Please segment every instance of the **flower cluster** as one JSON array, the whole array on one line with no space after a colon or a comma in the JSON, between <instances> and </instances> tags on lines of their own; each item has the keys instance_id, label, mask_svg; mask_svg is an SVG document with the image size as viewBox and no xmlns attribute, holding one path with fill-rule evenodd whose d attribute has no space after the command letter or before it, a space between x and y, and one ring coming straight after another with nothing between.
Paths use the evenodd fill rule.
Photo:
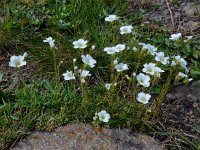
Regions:
<instances>
[{"instance_id":1,"label":"flower cluster","mask_svg":"<svg viewBox=\"0 0 200 150\"><path fill-rule=\"evenodd\" d=\"M126 47L125 44L117 44L116 46L110 47L106 47L105 46L104 51L108 53L106 54L114 54L122 51L125 50Z\"/></svg>"},{"instance_id":2,"label":"flower cluster","mask_svg":"<svg viewBox=\"0 0 200 150\"><path fill-rule=\"evenodd\" d=\"M118 44L115 40L112 44L116 46L106 47L100 50L107 53L111 61L110 69L110 80L112 81L103 82L105 86L104 88L108 90L108 93L112 93L114 87L118 88L118 84L121 91L121 87L125 85L122 81L128 82L128 88L132 88L130 93L134 91L134 99L143 104L148 104L151 98L151 88L148 87L158 84L161 78L161 74L170 70L176 70L175 78L175 82L184 80L191 81L192 79L188 79L189 75L189 70L187 67L187 62L185 59L178 55L170 57L165 53L163 51L159 51L157 47L148 43L126 44L122 43ZM72 42L73 48L81 50L81 55L79 56L82 61L82 66L76 65L78 57L73 59L73 68L67 70L62 75L65 81L76 80L80 82L75 82L80 84L82 88L83 93L86 89L83 88L87 85L86 79L92 75L90 72L95 66L97 64L97 60L92 57L94 53L93 52L99 48L94 45L90 45L90 48L88 48L88 41L84 39L79 39ZM22 66L26 65L25 57L27 56L27 52L22 55L16 56L12 56L10 59L9 66L18 68ZM103 110L95 114L94 120L98 119L103 122L108 122L110 119L110 114ZM133 28L133 25L122 26L116 30L123 36L127 36L125 34L131 35ZM52 51L55 50L55 41L51 36L42 41L48 43ZM174 41L174 43L178 43L182 36L182 33L171 34L170 40ZM110 15L105 18L105 22L111 22L119 20L119 18L115 15ZM139 64L134 66L128 57L132 58L132 54L137 54L139 60L141 61L135 62ZM139 58L144 54L149 59L142 61L143 58ZM188 36L186 41L191 40L192 36ZM109 25L114 25L113 22ZM87 51L87 54L83 53ZM60 75L59 80L60 82ZM89 51L86 50L89 49Z\"/></svg>"}]
</instances>

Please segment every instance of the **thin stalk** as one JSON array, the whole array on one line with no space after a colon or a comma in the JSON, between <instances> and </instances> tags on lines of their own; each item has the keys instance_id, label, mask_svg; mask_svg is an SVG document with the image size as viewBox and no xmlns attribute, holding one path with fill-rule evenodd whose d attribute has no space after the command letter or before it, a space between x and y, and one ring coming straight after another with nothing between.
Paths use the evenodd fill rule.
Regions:
<instances>
[{"instance_id":1,"label":"thin stalk","mask_svg":"<svg viewBox=\"0 0 200 150\"><path fill-rule=\"evenodd\" d=\"M60 95L60 82L59 84L60 80L59 65L57 67L56 56L56 49L54 48L52 48L53 60L54 69L55 75L55 81L56 81L55 85L56 83L55 88L55 98L58 102L59 101Z\"/></svg>"}]
</instances>

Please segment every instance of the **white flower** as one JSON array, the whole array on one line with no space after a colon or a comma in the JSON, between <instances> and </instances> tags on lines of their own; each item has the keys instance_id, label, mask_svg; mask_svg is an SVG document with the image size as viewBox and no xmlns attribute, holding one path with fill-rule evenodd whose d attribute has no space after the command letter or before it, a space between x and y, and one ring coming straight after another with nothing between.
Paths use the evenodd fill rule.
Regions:
<instances>
[{"instance_id":1,"label":"white flower","mask_svg":"<svg viewBox=\"0 0 200 150\"><path fill-rule=\"evenodd\" d=\"M79 72L82 78L83 77L91 76L91 73L90 75L88 70L79 70Z\"/></svg>"},{"instance_id":2,"label":"white flower","mask_svg":"<svg viewBox=\"0 0 200 150\"><path fill-rule=\"evenodd\" d=\"M106 47L105 46L104 51L108 53L106 54L114 54L118 51L116 51L116 47Z\"/></svg>"},{"instance_id":3,"label":"white flower","mask_svg":"<svg viewBox=\"0 0 200 150\"><path fill-rule=\"evenodd\" d=\"M179 55L174 57L178 63L179 62L181 65L186 66L187 64L187 63L183 57L182 59Z\"/></svg>"},{"instance_id":4,"label":"white flower","mask_svg":"<svg viewBox=\"0 0 200 150\"><path fill-rule=\"evenodd\" d=\"M183 41L186 42L190 41L193 37L194 36L192 36L186 36L187 39Z\"/></svg>"},{"instance_id":5,"label":"white flower","mask_svg":"<svg viewBox=\"0 0 200 150\"><path fill-rule=\"evenodd\" d=\"M135 52L137 52L139 50L135 47L134 46L132 50Z\"/></svg>"},{"instance_id":6,"label":"white flower","mask_svg":"<svg viewBox=\"0 0 200 150\"><path fill-rule=\"evenodd\" d=\"M127 75L126 76L126 77L129 81L131 78Z\"/></svg>"},{"instance_id":7,"label":"white flower","mask_svg":"<svg viewBox=\"0 0 200 150\"><path fill-rule=\"evenodd\" d=\"M81 80L81 83L85 83L85 79L83 77Z\"/></svg>"},{"instance_id":8,"label":"white flower","mask_svg":"<svg viewBox=\"0 0 200 150\"><path fill-rule=\"evenodd\" d=\"M174 61L172 61L171 64L171 66L175 66L177 63Z\"/></svg>"},{"instance_id":9,"label":"white flower","mask_svg":"<svg viewBox=\"0 0 200 150\"><path fill-rule=\"evenodd\" d=\"M133 26L129 25L130 26L124 26L120 27L120 34L123 34L121 35L126 34L127 34L132 32Z\"/></svg>"},{"instance_id":10,"label":"white flower","mask_svg":"<svg viewBox=\"0 0 200 150\"><path fill-rule=\"evenodd\" d=\"M94 50L96 46L94 45L92 45L91 49Z\"/></svg>"},{"instance_id":11,"label":"white flower","mask_svg":"<svg viewBox=\"0 0 200 150\"><path fill-rule=\"evenodd\" d=\"M74 73L72 71L68 71L67 69L66 73L63 74L65 80L71 80L75 79Z\"/></svg>"},{"instance_id":12,"label":"white flower","mask_svg":"<svg viewBox=\"0 0 200 150\"><path fill-rule=\"evenodd\" d=\"M88 65L92 68L94 67L97 62L96 61L96 60L92 58L88 53L85 57L85 55L81 55L82 59L83 62Z\"/></svg>"},{"instance_id":13,"label":"white flower","mask_svg":"<svg viewBox=\"0 0 200 150\"><path fill-rule=\"evenodd\" d=\"M151 95L150 94L146 94L142 92L140 92L137 97L137 101L142 102L140 103L147 104L148 103L151 97Z\"/></svg>"},{"instance_id":14,"label":"white flower","mask_svg":"<svg viewBox=\"0 0 200 150\"><path fill-rule=\"evenodd\" d=\"M122 63L118 63L120 64L115 65L115 70L116 68L117 72L121 72L125 70L128 70L128 68L127 64Z\"/></svg>"},{"instance_id":15,"label":"white flower","mask_svg":"<svg viewBox=\"0 0 200 150\"><path fill-rule=\"evenodd\" d=\"M187 36L185 37L189 40L193 38L193 36Z\"/></svg>"},{"instance_id":16,"label":"white flower","mask_svg":"<svg viewBox=\"0 0 200 150\"><path fill-rule=\"evenodd\" d=\"M105 86L107 90L111 90L110 89L112 85L113 84L106 83Z\"/></svg>"},{"instance_id":17,"label":"white flower","mask_svg":"<svg viewBox=\"0 0 200 150\"><path fill-rule=\"evenodd\" d=\"M79 49L78 48L82 49L87 47L86 43L87 45L87 41L83 39L79 39L78 41L74 41L73 44L75 49Z\"/></svg>"},{"instance_id":18,"label":"white flower","mask_svg":"<svg viewBox=\"0 0 200 150\"><path fill-rule=\"evenodd\" d=\"M134 71L132 75L133 75L134 78L136 75L136 73Z\"/></svg>"},{"instance_id":19,"label":"white flower","mask_svg":"<svg viewBox=\"0 0 200 150\"><path fill-rule=\"evenodd\" d=\"M193 79L194 78L189 78L188 80L190 83Z\"/></svg>"},{"instance_id":20,"label":"white flower","mask_svg":"<svg viewBox=\"0 0 200 150\"><path fill-rule=\"evenodd\" d=\"M116 59L113 61L114 65L117 65L118 64L118 60Z\"/></svg>"},{"instance_id":21,"label":"white flower","mask_svg":"<svg viewBox=\"0 0 200 150\"><path fill-rule=\"evenodd\" d=\"M158 49L154 46L150 44L140 43L138 44L143 46L142 50L148 50L148 51L151 55L155 55L157 50Z\"/></svg>"},{"instance_id":22,"label":"white flower","mask_svg":"<svg viewBox=\"0 0 200 150\"><path fill-rule=\"evenodd\" d=\"M123 51L125 48L125 44L118 44L115 46L116 52L118 52Z\"/></svg>"},{"instance_id":23,"label":"white flower","mask_svg":"<svg viewBox=\"0 0 200 150\"><path fill-rule=\"evenodd\" d=\"M155 64L153 63L148 63L150 64L146 64L142 65L145 67L141 70L144 72L151 75L154 75Z\"/></svg>"},{"instance_id":24,"label":"white flower","mask_svg":"<svg viewBox=\"0 0 200 150\"><path fill-rule=\"evenodd\" d=\"M175 41L179 39L182 35L181 33L176 33L178 34L172 34L170 38L169 39L173 41Z\"/></svg>"},{"instance_id":25,"label":"white flower","mask_svg":"<svg viewBox=\"0 0 200 150\"><path fill-rule=\"evenodd\" d=\"M103 122L108 122L110 118L110 114L109 114L104 110L102 110L102 111L98 113L99 120Z\"/></svg>"},{"instance_id":26,"label":"white flower","mask_svg":"<svg viewBox=\"0 0 200 150\"><path fill-rule=\"evenodd\" d=\"M26 65L26 61L24 61L25 55L27 54L24 53L23 57L22 55L16 56L12 56L10 59L9 66L13 67L17 67L18 68L22 66Z\"/></svg>"},{"instance_id":27,"label":"white flower","mask_svg":"<svg viewBox=\"0 0 200 150\"><path fill-rule=\"evenodd\" d=\"M105 21L110 22L112 22L119 19L118 18L116 15L109 15L109 16L105 18Z\"/></svg>"},{"instance_id":28,"label":"white flower","mask_svg":"<svg viewBox=\"0 0 200 150\"><path fill-rule=\"evenodd\" d=\"M74 58L73 61L74 63L78 60Z\"/></svg>"},{"instance_id":29,"label":"white flower","mask_svg":"<svg viewBox=\"0 0 200 150\"><path fill-rule=\"evenodd\" d=\"M23 55L24 58L28 56L28 53L26 51Z\"/></svg>"},{"instance_id":30,"label":"white flower","mask_svg":"<svg viewBox=\"0 0 200 150\"><path fill-rule=\"evenodd\" d=\"M96 112L95 115L93 118L93 119L95 122L98 117L98 114Z\"/></svg>"},{"instance_id":31,"label":"white flower","mask_svg":"<svg viewBox=\"0 0 200 150\"><path fill-rule=\"evenodd\" d=\"M155 60L160 62L164 65L168 64L169 62L169 57L164 57L164 53L163 52L160 52L156 53L156 55Z\"/></svg>"},{"instance_id":32,"label":"white flower","mask_svg":"<svg viewBox=\"0 0 200 150\"><path fill-rule=\"evenodd\" d=\"M155 76L160 77L160 73L165 72L165 71L158 67L155 67L154 70L154 75L157 75Z\"/></svg>"},{"instance_id":33,"label":"white flower","mask_svg":"<svg viewBox=\"0 0 200 150\"><path fill-rule=\"evenodd\" d=\"M179 72L177 76L181 78L187 78L187 75L181 72Z\"/></svg>"},{"instance_id":34,"label":"white flower","mask_svg":"<svg viewBox=\"0 0 200 150\"><path fill-rule=\"evenodd\" d=\"M187 63L185 59L180 57L179 55L175 56L174 55L175 60L174 62L173 60L171 65L173 66L179 64L187 71L185 72L189 72L189 69L187 67Z\"/></svg>"},{"instance_id":35,"label":"white flower","mask_svg":"<svg viewBox=\"0 0 200 150\"><path fill-rule=\"evenodd\" d=\"M78 69L78 67L76 66L74 66L74 70Z\"/></svg>"},{"instance_id":36,"label":"white flower","mask_svg":"<svg viewBox=\"0 0 200 150\"><path fill-rule=\"evenodd\" d=\"M44 40L42 41L45 43L49 43L50 47L52 48L56 45L54 44L55 40L51 37L49 37Z\"/></svg>"},{"instance_id":37,"label":"white flower","mask_svg":"<svg viewBox=\"0 0 200 150\"><path fill-rule=\"evenodd\" d=\"M140 74L136 76L136 78L139 84L145 87L149 87L150 86L150 82L148 81L150 81L150 77L149 76L142 73L140 73Z\"/></svg>"}]
</instances>

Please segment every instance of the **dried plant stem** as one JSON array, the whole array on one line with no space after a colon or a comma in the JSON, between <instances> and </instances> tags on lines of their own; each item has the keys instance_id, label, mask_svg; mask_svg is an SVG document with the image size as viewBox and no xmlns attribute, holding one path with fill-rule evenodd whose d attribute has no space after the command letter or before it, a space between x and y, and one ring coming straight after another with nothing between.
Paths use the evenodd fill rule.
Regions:
<instances>
[{"instance_id":1,"label":"dried plant stem","mask_svg":"<svg viewBox=\"0 0 200 150\"><path fill-rule=\"evenodd\" d=\"M171 20L173 27L174 29L174 25L175 26L173 13L169 3L168 0L165 0L170 14Z\"/></svg>"}]
</instances>

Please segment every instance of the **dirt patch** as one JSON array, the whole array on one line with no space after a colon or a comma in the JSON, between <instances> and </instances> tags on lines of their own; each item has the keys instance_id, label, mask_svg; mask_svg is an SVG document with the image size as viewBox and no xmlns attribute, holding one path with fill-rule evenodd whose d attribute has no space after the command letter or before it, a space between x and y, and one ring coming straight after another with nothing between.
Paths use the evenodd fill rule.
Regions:
<instances>
[{"instance_id":1,"label":"dirt patch","mask_svg":"<svg viewBox=\"0 0 200 150\"><path fill-rule=\"evenodd\" d=\"M129 10L130 15L137 15L140 11L145 11L143 19L142 18L141 23L150 23L155 22L160 23L165 26L169 27L175 32L181 32L187 35L194 35L199 36L200 32L200 0L188 0L190 1L184 0L173 1L171 0L128 0L129 6L128 10Z\"/></svg>"},{"instance_id":2,"label":"dirt patch","mask_svg":"<svg viewBox=\"0 0 200 150\"><path fill-rule=\"evenodd\" d=\"M173 88L166 96L166 98L160 109L158 119L155 125L154 125L158 131L163 132L169 133L169 135L167 136L158 136L158 139L164 143L165 145L169 145L173 144L173 147L184 149L192 149L185 140L180 136L185 136L188 140L192 141L194 140L200 142L200 88L200 83L198 82L194 82L188 85L179 85Z\"/></svg>"}]
</instances>

